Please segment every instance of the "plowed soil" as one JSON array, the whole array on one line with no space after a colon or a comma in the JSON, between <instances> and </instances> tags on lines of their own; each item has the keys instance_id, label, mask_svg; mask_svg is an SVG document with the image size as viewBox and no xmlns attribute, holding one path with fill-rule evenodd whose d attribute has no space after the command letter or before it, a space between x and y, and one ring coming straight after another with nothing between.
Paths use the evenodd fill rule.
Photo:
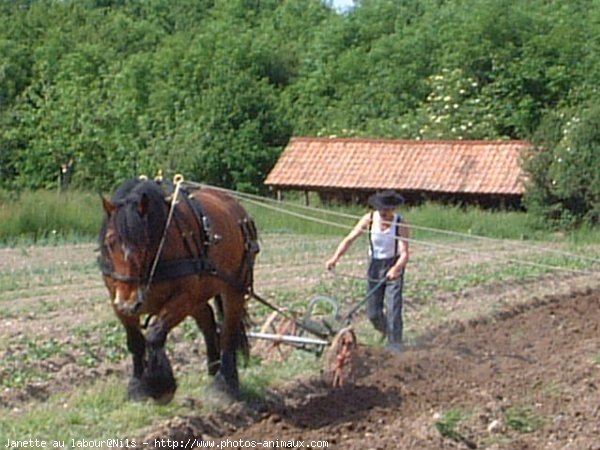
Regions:
<instances>
[{"instance_id":1,"label":"plowed soil","mask_svg":"<svg viewBox=\"0 0 600 450\"><path fill-rule=\"evenodd\" d=\"M228 443L235 449L272 439L280 443L301 442L306 447L318 448L318 441L327 441L330 448L357 449L435 449L454 448L599 450L600 444L600 291L591 290L563 297L548 297L501 311L488 317L455 324L433 332L419 343L400 354L391 354L378 347L360 347L353 358L355 378L351 385L335 391L317 379L296 382L276 392L275 399L261 412L239 403L213 418L177 418L147 437L147 441L160 437L183 441L192 438ZM448 417L461 417L453 427Z\"/></svg>"}]
</instances>

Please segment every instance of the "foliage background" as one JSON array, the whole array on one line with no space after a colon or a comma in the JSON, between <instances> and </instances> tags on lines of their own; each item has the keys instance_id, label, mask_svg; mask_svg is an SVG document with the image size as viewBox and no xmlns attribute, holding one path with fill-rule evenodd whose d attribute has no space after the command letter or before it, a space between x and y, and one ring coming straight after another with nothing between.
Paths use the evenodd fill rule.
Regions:
<instances>
[{"instance_id":1,"label":"foliage background","mask_svg":"<svg viewBox=\"0 0 600 450\"><path fill-rule=\"evenodd\" d=\"M533 212L565 227L582 222L597 223L600 209L600 112L595 105L600 77L600 2L589 0L361 0L355 8L341 15L321 0L0 0L0 187L9 190L56 188L61 167L73 163L72 187L107 190L126 177L163 170L167 174L180 171L195 180L246 191L261 192L263 180L291 135L325 135L428 139L529 139L537 145L525 161L532 181L525 203Z\"/></svg>"}]
</instances>

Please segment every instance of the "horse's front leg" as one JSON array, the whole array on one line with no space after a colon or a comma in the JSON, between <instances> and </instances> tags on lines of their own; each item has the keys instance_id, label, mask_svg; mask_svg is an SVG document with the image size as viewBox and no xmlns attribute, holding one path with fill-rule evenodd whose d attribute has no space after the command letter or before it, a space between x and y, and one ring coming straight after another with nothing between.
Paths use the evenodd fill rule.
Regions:
<instances>
[{"instance_id":1,"label":"horse's front leg","mask_svg":"<svg viewBox=\"0 0 600 450\"><path fill-rule=\"evenodd\" d=\"M148 354L148 358L146 366L141 379L142 389L147 396L152 397L158 404L165 404L171 401L176 391L176 383L170 362L166 354L165 347L166 339L171 327L167 320L159 316L152 324L147 331L146 338Z\"/></svg>"},{"instance_id":2,"label":"horse's front leg","mask_svg":"<svg viewBox=\"0 0 600 450\"><path fill-rule=\"evenodd\" d=\"M190 307L192 303L186 294L179 294L170 298L155 317L148 329L146 335L147 361L142 377L142 386L147 395L153 398L157 403L164 404L172 400L177 386L171 365L166 353L165 346L168 333L192 312Z\"/></svg>"},{"instance_id":3,"label":"horse's front leg","mask_svg":"<svg viewBox=\"0 0 600 450\"><path fill-rule=\"evenodd\" d=\"M133 370L128 387L128 398L132 400L142 400L148 397L142 387L142 378L146 364L145 358L146 354L146 341L140 327L138 316L134 316L124 315L117 311L117 316L125 328L127 340L127 347L132 356Z\"/></svg>"}]
</instances>

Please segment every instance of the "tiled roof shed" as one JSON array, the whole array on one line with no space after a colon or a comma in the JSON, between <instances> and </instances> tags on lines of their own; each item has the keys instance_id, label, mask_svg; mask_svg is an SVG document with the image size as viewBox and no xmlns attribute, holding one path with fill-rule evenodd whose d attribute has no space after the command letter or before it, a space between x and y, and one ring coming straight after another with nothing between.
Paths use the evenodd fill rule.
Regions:
<instances>
[{"instance_id":1,"label":"tiled roof shed","mask_svg":"<svg viewBox=\"0 0 600 450\"><path fill-rule=\"evenodd\" d=\"M292 138L276 164L265 180L265 184L279 190L330 191L336 190L370 192L382 189L394 189L401 192L413 192L447 194L513 196L521 197L525 190L524 185L525 176L521 167L522 152L531 146L527 141L460 141L359 139L353 138L299 138Z\"/></svg>"}]
</instances>

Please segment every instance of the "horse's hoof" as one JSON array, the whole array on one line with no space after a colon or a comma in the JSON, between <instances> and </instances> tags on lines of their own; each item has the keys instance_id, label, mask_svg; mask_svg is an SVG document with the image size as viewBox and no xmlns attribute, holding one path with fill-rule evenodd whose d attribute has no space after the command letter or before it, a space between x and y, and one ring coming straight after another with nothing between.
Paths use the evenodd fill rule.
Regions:
<instances>
[{"instance_id":1,"label":"horse's hoof","mask_svg":"<svg viewBox=\"0 0 600 450\"><path fill-rule=\"evenodd\" d=\"M176 380L172 377L145 377L141 380L142 389L146 396L146 398L150 397L158 404L166 404L172 400L177 388Z\"/></svg>"},{"instance_id":2,"label":"horse's hoof","mask_svg":"<svg viewBox=\"0 0 600 450\"><path fill-rule=\"evenodd\" d=\"M153 397L154 402L159 405L165 405L171 402L174 397L175 393L175 391L169 391L171 392L166 392L162 394L161 394L157 397Z\"/></svg>"},{"instance_id":3,"label":"horse's hoof","mask_svg":"<svg viewBox=\"0 0 600 450\"><path fill-rule=\"evenodd\" d=\"M209 389L212 397L222 403L230 404L240 400L240 392L238 387L228 383L221 373L218 373L215 377L213 381L209 386Z\"/></svg>"},{"instance_id":4,"label":"horse's hoof","mask_svg":"<svg viewBox=\"0 0 600 450\"><path fill-rule=\"evenodd\" d=\"M143 384L141 380L137 378L131 378L128 385L127 394L127 399L131 401L144 401L150 397L144 388Z\"/></svg>"}]
</instances>

